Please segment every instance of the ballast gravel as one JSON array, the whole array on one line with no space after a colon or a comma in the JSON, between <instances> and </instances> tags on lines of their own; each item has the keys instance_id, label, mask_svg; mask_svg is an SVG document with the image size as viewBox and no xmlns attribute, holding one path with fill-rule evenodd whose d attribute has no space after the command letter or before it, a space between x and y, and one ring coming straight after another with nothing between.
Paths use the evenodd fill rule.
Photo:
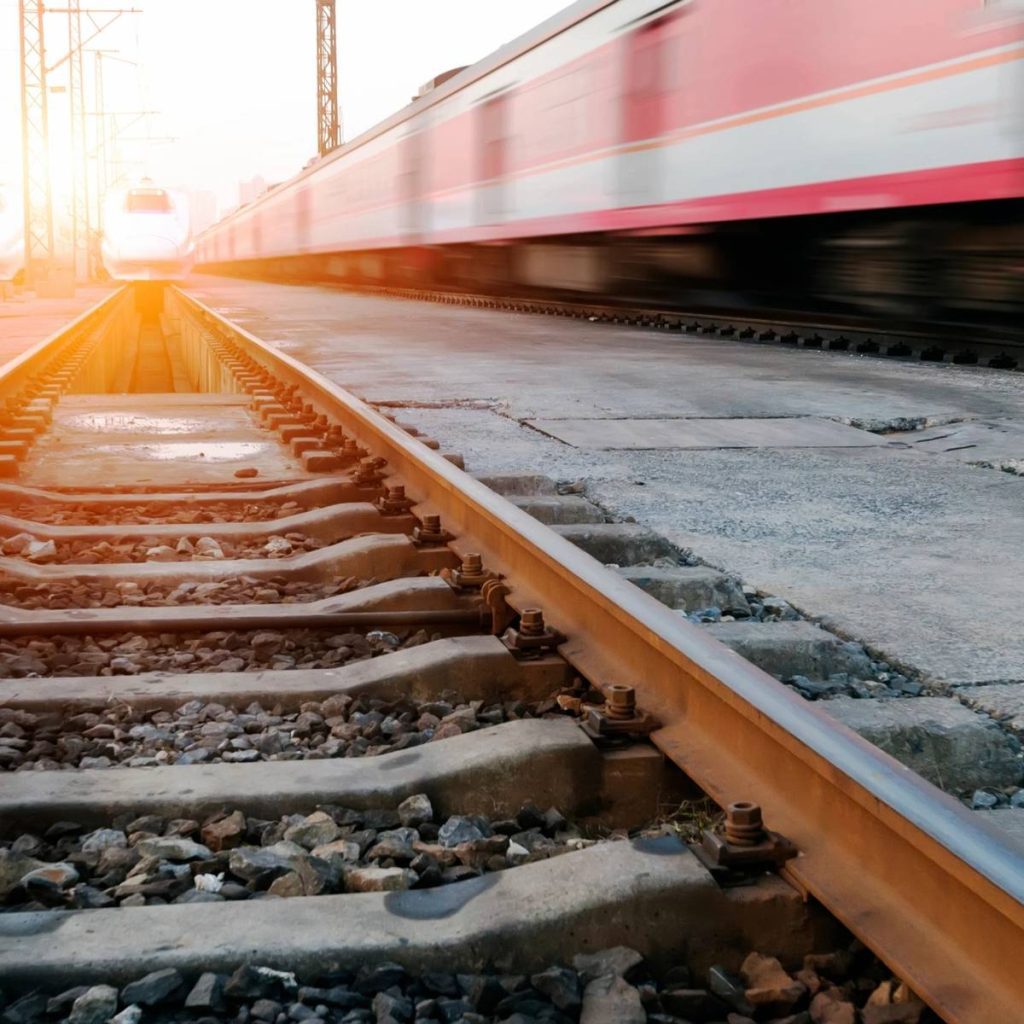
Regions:
<instances>
[{"instance_id":1,"label":"ballast gravel","mask_svg":"<svg viewBox=\"0 0 1024 1024\"><path fill-rule=\"evenodd\" d=\"M327 805L309 815L293 814L270 821L227 810L202 822L149 815L119 818L106 827L89 830L74 822L58 822L41 835L27 833L0 844L0 894L5 912L147 906L428 888L472 878L590 845L598 840L585 838L554 808L545 810L526 804L513 819L494 821L475 815L437 819L428 796L418 793L395 807L363 810Z\"/></svg>"},{"instance_id":2,"label":"ballast gravel","mask_svg":"<svg viewBox=\"0 0 1024 1024\"><path fill-rule=\"evenodd\" d=\"M370 697L339 694L322 701L306 702L288 713L271 701L251 703L241 709L193 700L172 711L136 709L125 703L67 716L58 710L40 714L0 707L0 771L58 770L278 761L372 756L406 749L515 720L561 714L554 699L537 703L467 701L448 691L433 700L419 702L406 698L390 701Z\"/></svg>"},{"instance_id":3,"label":"ballast gravel","mask_svg":"<svg viewBox=\"0 0 1024 1024\"><path fill-rule=\"evenodd\" d=\"M806 956L800 968L789 973L776 957L751 951L733 972L718 964L699 977L684 962L658 971L633 949L618 947L577 955L567 964L557 964L531 974L506 974L493 971L416 971L388 961L362 965L355 971L329 970L318 976L304 977L249 961L230 973L186 976L171 968L149 972L121 987L100 984L24 994L8 1001L3 1019L14 1024L36 1024L63 1019L71 1024L185 1024L289 1024L306 1021L322 1024L410 1024L421 1021L466 1024L679 1024L702 1022L740 1024L934 1024L937 1020L918 998L856 941L846 948Z\"/></svg>"},{"instance_id":4,"label":"ballast gravel","mask_svg":"<svg viewBox=\"0 0 1024 1024\"><path fill-rule=\"evenodd\" d=\"M225 672L330 668L440 639L442 634L418 630L351 632L294 629L247 631L220 630L201 633L127 633L104 636L77 635L46 638L29 636L0 640L0 678L133 675L141 672L162 671L181 673L220 671Z\"/></svg>"},{"instance_id":5,"label":"ballast gravel","mask_svg":"<svg viewBox=\"0 0 1024 1024\"><path fill-rule=\"evenodd\" d=\"M65 541L41 540L29 533L23 532L6 538L0 544L0 552L39 565L59 564L88 565L134 563L217 561L232 559L280 559L327 547L329 542L294 532L238 541L220 540L198 532L194 536L175 539L162 538L158 533L140 540L79 540Z\"/></svg>"},{"instance_id":6,"label":"ballast gravel","mask_svg":"<svg viewBox=\"0 0 1024 1024\"><path fill-rule=\"evenodd\" d=\"M329 582L295 581L283 575L264 579L243 575L220 581L185 581L175 584L152 581L142 583L126 581L111 583L72 581L51 581L35 584L0 575L0 604L32 610L57 610L71 608L148 607L194 605L305 603L346 593L382 582L382 577L359 578L346 577Z\"/></svg>"},{"instance_id":7,"label":"ballast gravel","mask_svg":"<svg viewBox=\"0 0 1024 1024\"><path fill-rule=\"evenodd\" d=\"M20 504L2 508L3 514L31 522L53 525L77 526L166 524L171 525L184 525L231 522L263 522L298 514L306 510L306 506L292 500L283 502L262 499L257 503L204 502L199 507L185 506L176 508L163 502L115 504L113 498L110 504L99 507L81 502Z\"/></svg>"}]
</instances>

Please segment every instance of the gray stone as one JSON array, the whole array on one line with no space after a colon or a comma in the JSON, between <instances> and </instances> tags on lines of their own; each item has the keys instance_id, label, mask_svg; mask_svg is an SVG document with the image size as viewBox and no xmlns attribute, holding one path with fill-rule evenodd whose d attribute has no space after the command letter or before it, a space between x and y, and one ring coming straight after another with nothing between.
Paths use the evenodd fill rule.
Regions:
<instances>
[{"instance_id":1,"label":"gray stone","mask_svg":"<svg viewBox=\"0 0 1024 1024\"><path fill-rule=\"evenodd\" d=\"M117 1011L118 1003L118 990L108 985L98 985L90 988L75 1000L68 1019L70 1024L106 1024Z\"/></svg>"},{"instance_id":2,"label":"gray stone","mask_svg":"<svg viewBox=\"0 0 1024 1024\"><path fill-rule=\"evenodd\" d=\"M933 783L951 792L971 791L988 786L997 787L1018 783L1021 778L1021 762L1013 741L989 719L970 710L952 698L932 697L866 700L839 697L822 705L828 713Z\"/></svg>"},{"instance_id":3,"label":"gray stone","mask_svg":"<svg viewBox=\"0 0 1024 1024\"><path fill-rule=\"evenodd\" d=\"M624 977L633 968L643 961L642 954L628 947L618 946L590 954L577 954L573 959L573 966L579 974L581 979L586 982L608 975Z\"/></svg>"},{"instance_id":4,"label":"gray stone","mask_svg":"<svg viewBox=\"0 0 1024 1024\"><path fill-rule=\"evenodd\" d=\"M456 815L449 818L440 828L438 835L438 840L442 846L452 848L461 844L474 842L484 838L484 833L474 821L467 817Z\"/></svg>"},{"instance_id":5,"label":"gray stone","mask_svg":"<svg viewBox=\"0 0 1024 1024\"><path fill-rule=\"evenodd\" d=\"M270 1022L275 1021L278 1015L282 1012L282 1005L273 999L262 998L255 1001L250 1010L252 1016L257 1020Z\"/></svg>"},{"instance_id":6,"label":"gray stone","mask_svg":"<svg viewBox=\"0 0 1024 1024\"><path fill-rule=\"evenodd\" d=\"M402 826L415 828L422 824L433 820L433 809L429 797L425 794L414 794L401 802L397 809Z\"/></svg>"},{"instance_id":7,"label":"gray stone","mask_svg":"<svg viewBox=\"0 0 1024 1024\"><path fill-rule=\"evenodd\" d=\"M5 898L20 882L25 875L36 870L44 869L46 865L42 862L30 857L14 852L7 848L0 848L0 899Z\"/></svg>"},{"instance_id":8,"label":"gray stone","mask_svg":"<svg viewBox=\"0 0 1024 1024\"><path fill-rule=\"evenodd\" d=\"M269 872L276 871L282 873L291 870L302 860L308 857L307 851L293 842L282 841L266 847L239 847L232 851L229 860L229 868L232 873L247 880L254 880Z\"/></svg>"},{"instance_id":9,"label":"gray stone","mask_svg":"<svg viewBox=\"0 0 1024 1024\"><path fill-rule=\"evenodd\" d=\"M338 857L343 861L354 863L360 859L361 851L359 844L348 839L340 839L333 842L315 847L311 851L313 856L328 861Z\"/></svg>"},{"instance_id":10,"label":"gray stone","mask_svg":"<svg viewBox=\"0 0 1024 1024\"><path fill-rule=\"evenodd\" d=\"M781 679L800 674L815 679L827 679L834 674L843 673L856 678L870 677L872 673L871 659L861 645L844 641L807 621L792 622L737 622L715 623L703 627L706 632L767 672Z\"/></svg>"},{"instance_id":11,"label":"gray stone","mask_svg":"<svg viewBox=\"0 0 1024 1024\"><path fill-rule=\"evenodd\" d=\"M581 1005L581 994L579 978L575 972L562 967L555 966L531 976L530 981L533 988L547 996L558 1009L565 1011L573 1011Z\"/></svg>"},{"instance_id":12,"label":"gray stone","mask_svg":"<svg viewBox=\"0 0 1024 1024\"><path fill-rule=\"evenodd\" d=\"M110 1024L139 1024L143 1015L143 1011L141 1007L137 1005L129 1005L111 1018Z\"/></svg>"},{"instance_id":13,"label":"gray stone","mask_svg":"<svg viewBox=\"0 0 1024 1024\"><path fill-rule=\"evenodd\" d=\"M58 862L44 865L29 872L20 879L20 885L30 889L35 885L41 885L48 888L66 889L77 883L79 879L79 873L72 864L64 862Z\"/></svg>"},{"instance_id":14,"label":"gray stone","mask_svg":"<svg viewBox=\"0 0 1024 1024\"><path fill-rule=\"evenodd\" d=\"M330 815L322 811L318 811L306 817L303 821L289 827L284 834L285 839L308 849L329 843L337 839L341 831Z\"/></svg>"},{"instance_id":15,"label":"gray stone","mask_svg":"<svg viewBox=\"0 0 1024 1024\"><path fill-rule=\"evenodd\" d=\"M163 969L152 972L125 985L121 991L121 1001L128 1006L133 1004L154 1006L183 986L183 978L176 969Z\"/></svg>"},{"instance_id":16,"label":"gray stone","mask_svg":"<svg viewBox=\"0 0 1024 1024\"><path fill-rule=\"evenodd\" d=\"M366 854L367 860L377 860L390 859L408 861L412 860L416 853L412 845L419 840L419 834L416 829L403 827L398 829L386 830L379 833L376 841Z\"/></svg>"},{"instance_id":17,"label":"gray stone","mask_svg":"<svg viewBox=\"0 0 1024 1024\"><path fill-rule=\"evenodd\" d=\"M49 1001L41 992L31 992L14 1001L4 1009L2 1017L4 1024L37 1024L48 1010ZM75 994L74 998L86 990L86 986L73 990Z\"/></svg>"},{"instance_id":18,"label":"gray stone","mask_svg":"<svg viewBox=\"0 0 1024 1024\"><path fill-rule=\"evenodd\" d=\"M751 1016L755 1013L755 1007L746 997L744 980L720 965L715 965L708 971L708 984L712 993L720 998L734 1010L744 1015Z\"/></svg>"},{"instance_id":19,"label":"gray stone","mask_svg":"<svg viewBox=\"0 0 1024 1024\"><path fill-rule=\"evenodd\" d=\"M212 856L211 850L206 846L189 839L181 837L160 837L139 841L137 848L143 856L152 856L163 860L184 861L206 859Z\"/></svg>"},{"instance_id":20,"label":"gray stone","mask_svg":"<svg viewBox=\"0 0 1024 1024\"><path fill-rule=\"evenodd\" d=\"M579 1024L645 1024L647 1017L638 990L617 975L604 975L589 982L584 991Z\"/></svg>"},{"instance_id":21,"label":"gray stone","mask_svg":"<svg viewBox=\"0 0 1024 1024\"><path fill-rule=\"evenodd\" d=\"M81 851L86 854L101 853L107 849L128 847L127 837L123 831L106 828L100 828L84 836L81 843Z\"/></svg>"},{"instance_id":22,"label":"gray stone","mask_svg":"<svg viewBox=\"0 0 1024 1024\"><path fill-rule=\"evenodd\" d=\"M224 1004L224 976L209 970L200 975L198 980L185 997L185 1010L219 1010Z\"/></svg>"}]
</instances>

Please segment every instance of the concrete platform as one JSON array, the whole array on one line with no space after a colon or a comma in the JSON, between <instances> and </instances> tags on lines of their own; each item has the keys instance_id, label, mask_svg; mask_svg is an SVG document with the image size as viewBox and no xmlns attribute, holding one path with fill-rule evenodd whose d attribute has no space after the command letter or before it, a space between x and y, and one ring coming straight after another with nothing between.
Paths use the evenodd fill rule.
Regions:
<instances>
[{"instance_id":1,"label":"concrete platform","mask_svg":"<svg viewBox=\"0 0 1024 1024\"><path fill-rule=\"evenodd\" d=\"M17 288L9 298L0 293L0 365L53 334L72 320L100 301L113 289L110 285L91 285L77 288L74 296L66 298L38 298L33 294Z\"/></svg>"},{"instance_id":2,"label":"concrete platform","mask_svg":"<svg viewBox=\"0 0 1024 1024\"><path fill-rule=\"evenodd\" d=\"M986 369L907 363L853 354L783 349L641 329L354 295L328 289L196 277L190 287L202 301L371 401L402 407L401 417L465 456L468 470L480 476L530 472L586 482L588 495L619 516L631 516L712 564L790 602L893 662L946 684L1024 681L1024 632L1020 628L1019 580L1024 576L1023 481L933 444L921 447L883 433L872 448L839 447L822 437L822 447L620 451L571 446L525 425L526 420L615 422L625 420L735 418L831 419L855 427L905 430L908 422L931 428L961 420L998 425L998 455L1024 457L1024 375Z\"/></svg>"}]
</instances>

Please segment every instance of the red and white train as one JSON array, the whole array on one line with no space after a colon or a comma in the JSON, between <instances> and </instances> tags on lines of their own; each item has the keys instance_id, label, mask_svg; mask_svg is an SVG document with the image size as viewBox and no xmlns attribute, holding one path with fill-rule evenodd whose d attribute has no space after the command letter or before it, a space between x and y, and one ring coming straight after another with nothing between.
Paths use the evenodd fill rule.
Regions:
<instances>
[{"instance_id":1,"label":"red and white train","mask_svg":"<svg viewBox=\"0 0 1024 1024\"><path fill-rule=\"evenodd\" d=\"M204 269L311 279L666 298L690 308L751 304L800 309L831 307L906 313L918 319L956 314L1014 317L1024 300L1024 25L1015 0L580 0L529 33L453 77L441 76L406 108L209 229L198 240L197 261Z\"/></svg>"}]
</instances>

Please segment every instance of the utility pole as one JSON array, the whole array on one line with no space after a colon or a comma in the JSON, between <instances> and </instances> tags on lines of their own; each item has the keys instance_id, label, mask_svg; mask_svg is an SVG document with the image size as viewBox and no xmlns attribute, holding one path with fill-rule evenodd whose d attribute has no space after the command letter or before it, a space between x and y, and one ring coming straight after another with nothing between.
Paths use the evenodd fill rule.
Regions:
<instances>
[{"instance_id":1,"label":"utility pole","mask_svg":"<svg viewBox=\"0 0 1024 1024\"><path fill-rule=\"evenodd\" d=\"M81 35L81 10L77 0L71 0L68 12L70 122L72 147L72 159L74 166L72 181L72 246L76 278L84 279L89 276L90 221L89 184L83 65L84 56Z\"/></svg>"},{"instance_id":2,"label":"utility pole","mask_svg":"<svg viewBox=\"0 0 1024 1024\"><path fill-rule=\"evenodd\" d=\"M42 0L19 0L20 73L22 104L22 146L23 202L26 283L36 287L48 279L53 259L54 239L48 136L47 79L45 62L44 9Z\"/></svg>"},{"instance_id":3,"label":"utility pole","mask_svg":"<svg viewBox=\"0 0 1024 1024\"><path fill-rule=\"evenodd\" d=\"M19 46L22 111L22 146L23 202L26 283L37 288L52 277L55 264L53 201L49 151L48 80L51 73L69 61L70 119L73 157L72 228L74 259L79 268L85 268L89 233L89 209L83 61L83 47L125 13L140 13L136 8L82 9L79 0L71 0L72 6L45 8L43 0L19 0ZM67 14L69 51L52 65L47 66L44 28L45 14ZM81 14L89 16L92 33L83 40L81 32ZM112 16L101 25L92 17L99 14Z\"/></svg>"},{"instance_id":4,"label":"utility pole","mask_svg":"<svg viewBox=\"0 0 1024 1024\"><path fill-rule=\"evenodd\" d=\"M336 13L335 0L316 0L317 32L317 97L318 119L318 151L321 157L337 147L341 139L341 128L338 101L336 35Z\"/></svg>"},{"instance_id":5,"label":"utility pole","mask_svg":"<svg viewBox=\"0 0 1024 1024\"><path fill-rule=\"evenodd\" d=\"M96 143L95 147L96 169L95 209L97 230L90 243L90 276L99 277L101 266L101 243L99 227L103 221L103 203L107 187L106 175L107 163L106 126L103 79L103 51L98 49L95 53L95 72L94 77L96 126L95 137Z\"/></svg>"}]
</instances>

